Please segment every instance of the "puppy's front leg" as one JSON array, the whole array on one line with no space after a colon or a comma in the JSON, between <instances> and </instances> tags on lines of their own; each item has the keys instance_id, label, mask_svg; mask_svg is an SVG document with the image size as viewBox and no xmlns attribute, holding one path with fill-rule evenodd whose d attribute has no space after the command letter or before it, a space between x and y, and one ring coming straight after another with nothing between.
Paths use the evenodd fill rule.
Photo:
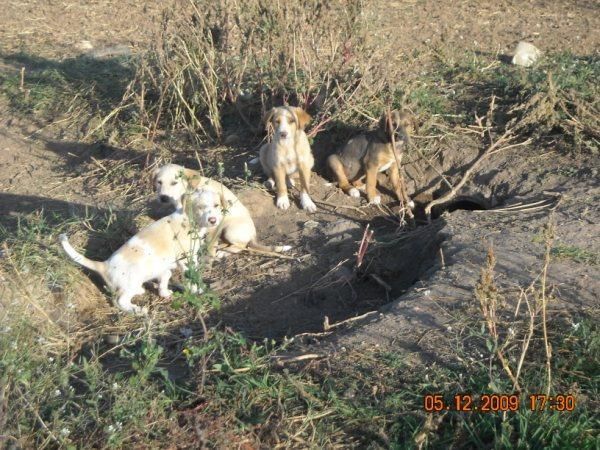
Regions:
<instances>
[{"instance_id":1,"label":"puppy's front leg","mask_svg":"<svg viewBox=\"0 0 600 450\"><path fill-rule=\"evenodd\" d=\"M277 207L281 209L286 210L290 207L290 202L288 196L286 181L286 176L285 169L280 166L273 169L273 175L275 183L276 193L276 203Z\"/></svg>"},{"instance_id":2,"label":"puppy's front leg","mask_svg":"<svg viewBox=\"0 0 600 450\"><path fill-rule=\"evenodd\" d=\"M366 168L366 187L367 197L370 204L381 204L381 197L377 194L376 190L378 169L378 164L369 164Z\"/></svg>"},{"instance_id":3,"label":"puppy's front leg","mask_svg":"<svg viewBox=\"0 0 600 450\"><path fill-rule=\"evenodd\" d=\"M400 203L404 202L403 201L402 190L400 182L399 169L396 163L393 163L388 172L389 173L390 181L392 185L397 198Z\"/></svg>"},{"instance_id":4,"label":"puppy's front leg","mask_svg":"<svg viewBox=\"0 0 600 450\"><path fill-rule=\"evenodd\" d=\"M301 186L301 192L300 197L301 207L306 210L310 212L314 212L318 209L315 204L310 197L309 193L310 187L310 181L311 173L310 169L305 164L301 163L299 166L299 171Z\"/></svg>"}]
</instances>

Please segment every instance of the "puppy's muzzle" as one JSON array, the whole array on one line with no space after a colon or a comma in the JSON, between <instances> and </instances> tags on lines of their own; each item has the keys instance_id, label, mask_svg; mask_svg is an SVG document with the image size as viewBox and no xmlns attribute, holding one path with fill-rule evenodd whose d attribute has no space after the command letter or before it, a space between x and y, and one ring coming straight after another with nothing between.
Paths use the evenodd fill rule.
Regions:
<instances>
[{"instance_id":1,"label":"puppy's muzzle","mask_svg":"<svg viewBox=\"0 0 600 450\"><path fill-rule=\"evenodd\" d=\"M279 134L282 139L286 139L288 136L288 132L284 131L281 131Z\"/></svg>"},{"instance_id":2,"label":"puppy's muzzle","mask_svg":"<svg viewBox=\"0 0 600 450\"><path fill-rule=\"evenodd\" d=\"M170 201L170 197L166 195L160 195L159 198L160 202L164 203L168 203Z\"/></svg>"},{"instance_id":3,"label":"puppy's muzzle","mask_svg":"<svg viewBox=\"0 0 600 450\"><path fill-rule=\"evenodd\" d=\"M215 217L209 217L207 220L210 225L215 225L217 222L217 218Z\"/></svg>"}]
</instances>

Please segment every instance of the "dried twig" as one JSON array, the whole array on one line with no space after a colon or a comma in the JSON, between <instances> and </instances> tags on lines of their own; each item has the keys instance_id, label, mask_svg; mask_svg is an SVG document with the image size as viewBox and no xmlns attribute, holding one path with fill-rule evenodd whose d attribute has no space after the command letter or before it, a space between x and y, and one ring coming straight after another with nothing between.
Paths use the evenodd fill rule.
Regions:
<instances>
[{"instance_id":1,"label":"dried twig","mask_svg":"<svg viewBox=\"0 0 600 450\"><path fill-rule=\"evenodd\" d=\"M484 152L480 154L466 171L461 179L451 190L441 197L430 202L425 206L424 211L430 222L431 218L431 211L433 207L446 203L454 198L469 179L475 170L483 160L492 155L501 151L520 146L527 145L532 142L531 138L519 143L503 146L502 145L508 142L513 138L511 129L509 129L496 141L487 148Z\"/></svg>"},{"instance_id":2,"label":"dried twig","mask_svg":"<svg viewBox=\"0 0 600 450\"><path fill-rule=\"evenodd\" d=\"M370 224L367 224L362 237L357 254L356 264L356 268L359 268L362 264L363 260L368 248L370 242L372 238L374 233L370 228Z\"/></svg>"},{"instance_id":3,"label":"dried twig","mask_svg":"<svg viewBox=\"0 0 600 450\"><path fill-rule=\"evenodd\" d=\"M387 116L388 128L389 128L392 141L392 151L396 164L396 169L398 173L400 189L400 197L401 206L400 210L408 215L411 222L414 222L414 215L410 207L410 199L408 196L406 185L403 174L401 163L401 154L399 158L396 152L396 145L395 141L393 123L391 117L391 111L388 106L387 112Z\"/></svg>"},{"instance_id":4,"label":"dried twig","mask_svg":"<svg viewBox=\"0 0 600 450\"><path fill-rule=\"evenodd\" d=\"M355 321L364 319L370 316L380 314L380 311L371 311L366 313L359 316L352 317L332 324L330 324L328 316L325 316L323 322L323 327L324 331L327 331L345 324L351 323Z\"/></svg>"}]
</instances>

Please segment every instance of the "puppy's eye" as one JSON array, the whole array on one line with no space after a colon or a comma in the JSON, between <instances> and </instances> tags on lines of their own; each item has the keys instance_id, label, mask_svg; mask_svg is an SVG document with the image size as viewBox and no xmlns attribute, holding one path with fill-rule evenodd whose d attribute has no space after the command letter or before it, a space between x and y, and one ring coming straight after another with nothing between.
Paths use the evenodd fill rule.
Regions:
<instances>
[{"instance_id":1,"label":"puppy's eye","mask_svg":"<svg viewBox=\"0 0 600 450\"><path fill-rule=\"evenodd\" d=\"M216 208L218 208L220 205L217 203L215 203L214 206Z\"/></svg>"},{"instance_id":2,"label":"puppy's eye","mask_svg":"<svg viewBox=\"0 0 600 450\"><path fill-rule=\"evenodd\" d=\"M275 122L276 124L280 124L281 123L281 119L275 119Z\"/></svg>"},{"instance_id":3,"label":"puppy's eye","mask_svg":"<svg viewBox=\"0 0 600 450\"><path fill-rule=\"evenodd\" d=\"M173 181L172 183L171 181L171 186L173 186L177 185L177 181Z\"/></svg>"},{"instance_id":4,"label":"puppy's eye","mask_svg":"<svg viewBox=\"0 0 600 450\"><path fill-rule=\"evenodd\" d=\"M157 181L158 186L159 185L162 185L162 181Z\"/></svg>"}]
</instances>

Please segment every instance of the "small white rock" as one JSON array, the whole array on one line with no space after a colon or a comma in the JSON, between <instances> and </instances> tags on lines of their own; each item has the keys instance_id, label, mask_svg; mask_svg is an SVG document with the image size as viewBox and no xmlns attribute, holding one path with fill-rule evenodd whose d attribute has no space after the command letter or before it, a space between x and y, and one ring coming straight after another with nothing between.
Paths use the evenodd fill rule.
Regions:
<instances>
[{"instance_id":1,"label":"small white rock","mask_svg":"<svg viewBox=\"0 0 600 450\"><path fill-rule=\"evenodd\" d=\"M529 67L533 65L537 60L541 54L540 50L532 44L524 41L522 41L517 44L512 61L513 64L524 67Z\"/></svg>"},{"instance_id":2,"label":"small white rock","mask_svg":"<svg viewBox=\"0 0 600 450\"><path fill-rule=\"evenodd\" d=\"M83 40L76 44L77 49L83 51L85 51L90 50L94 48L90 41L86 40Z\"/></svg>"}]
</instances>

